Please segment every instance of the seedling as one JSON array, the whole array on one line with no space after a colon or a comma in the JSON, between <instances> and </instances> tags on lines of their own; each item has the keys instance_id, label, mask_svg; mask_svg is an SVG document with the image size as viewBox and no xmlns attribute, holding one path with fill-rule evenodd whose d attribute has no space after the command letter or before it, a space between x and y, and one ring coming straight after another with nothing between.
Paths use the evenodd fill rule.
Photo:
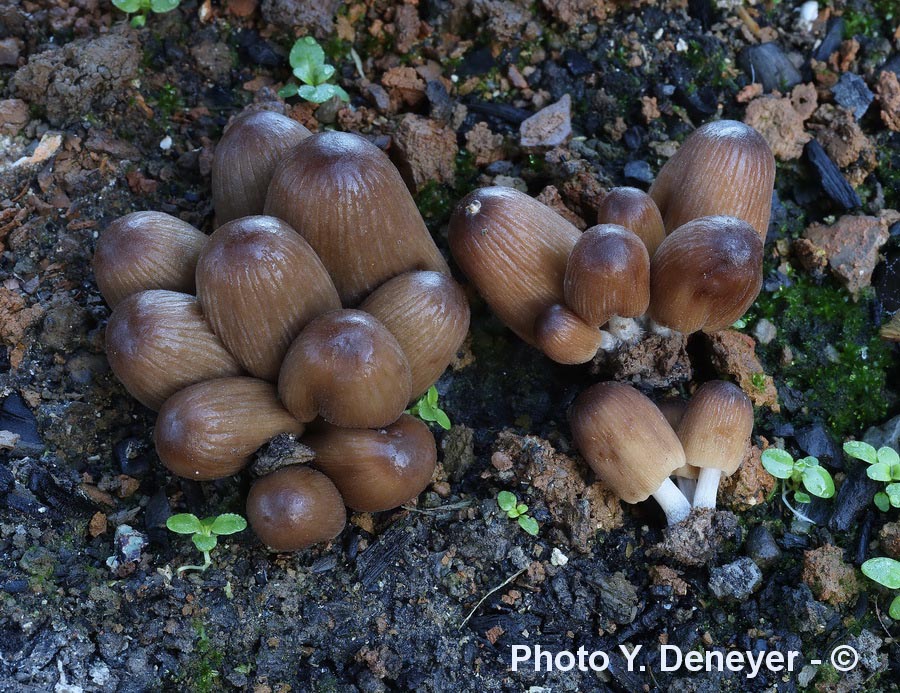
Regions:
<instances>
[{"instance_id":1,"label":"seedling","mask_svg":"<svg viewBox=\"0 0 900 693\"><path fill-rule=\"evenodd\" d=\"M515 494L507 491L500 491L497 496L497 503L500 509L505 512L510 519L516 519L520 528L532 536L537 536L539 529L538 522L532 517L526 514L529 508L526 504L519 502Z\"/></svg>"},{"instance_id":2,"label":"seedling","mask_svg":"<svg viewBox=\"0 0 900 693\"><path fill-rule=\"evenodd\" d=\"M773 476L782 480L782 499L786 507L799 519L815 524L810 518L791 505L787 495L792 493L795 503L806 504L811 502L810 494L820 498L831 498L835 492L834 482L829 472L820 465L817 458L810 456L795 460L787 451L775 448L769 448L763 452L761 459L763 466Z\"/></svg>"},{"instance_id":3,"label":"seedling","mask_svg":"<svg viewBox=\"0 0 900 693\"><path fill-rule=\"evenodd\" d=\"M287 84L279 90L279 95L285 98L297 95L310 102L320 104L336 96L345 102L349 100L349 96L345 90L339 86L328 82L335 72L334 66L326 64L324 51L314 38L309 36L298 39L294 44L289 55L289 61L294 75L302 84L291 82Z\"/></svg>"},{"instance_id":4,"label":"seedling","mask_svg":"<svg viewBox=\"0 0 900 693\"><path fill-rule=\"evenodd\" d=\"M451 423L447 415L438 405L438 391L433 384L428 390L407 412L412 415L417 417L426 422L435 422L445 430L451 429Z\"/></svg>"},{"instance_id":5,"label":"seedling","mask_svg":"<svg viewBox=\"0 0 900 693\"><path fill-rule=\"evenodd\" d=\"M900 463L900 456L897 451L890 447L884 446L876 450L872 445L859 441L847 441L843 447L844 451L849 457L865 461L869 466L866 471L867 476L876 481L886 482L883 490L876 493L873 500L875 504L884 513L892 507L900 509Z\"/></svg>"},{"instance_id":6,"label":"seedling","mask_svg":"<svg viewBox=\"0 0 900 693\"><path fill-rule=\"evenodd\" d=\"M196 548L204 554L204 563L200 565L185 565L178 568L177 573L189 570L205 571L211 564L210 552L217 546L217 536L234 534L244 530L247 526L246 520L238 514L228 513L201 520L191 513L183 513L170 516L167 520L166 525L169 530L179 534L189 534Z\"/></svg>"},{"instance_id":7,"label":"seedling","mask_svg":"<svg viewBox=\"0 0 900 693\"><path fill-rule=\"evenodd\" d=\"M130 21L131 26L135 28L143 27L146 23L147 16L148 12L159 13L164 13L169 12L175 9L179 6L181 0L112 0L112 4L120 10L128 14L135 14Z\"/></svg>"},{"instance_id":8,"label":"seedling","mask_svg":"<svg viewBox=\"0 0 900 693\"><path fill-rule=\"evenodd\" d=\"M863 573L872 580L890 589L900 589L900 561L885 557L877 557L865 561L861 567ZM891 602L889 609L889 616L895 620L900 620L900 593Z\"/></svg>"}]
</instances>

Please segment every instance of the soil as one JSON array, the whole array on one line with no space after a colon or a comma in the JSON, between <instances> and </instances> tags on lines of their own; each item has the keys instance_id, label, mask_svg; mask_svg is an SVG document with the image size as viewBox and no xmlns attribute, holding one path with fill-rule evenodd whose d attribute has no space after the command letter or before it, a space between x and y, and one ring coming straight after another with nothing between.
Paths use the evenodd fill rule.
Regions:
<instances>
[{"instance_id":1,"label":"soil","mask_svg":"<svg viewBox=\"0 0 900 693\"><path fill-rule=\"evenodd\" d=\"M897 553L897 509L882 513L870 502L877 487L839 447L899 414L900 346L881 340L877 330L900 306L900 133L896 75L900 70L900 20L892 0L833 0L806 27L792 2L708 0L465 0L318 2L291 0L187 1L134 29L112 4L95 0L0 0L0 620L0 691L539 691L898 690L900 625L886 615L892 595L860 574L864 559ZM126 212L162 210L211 232L210 166L216 143L229 119L247 107L276 110L313 128L357 131L388 151L408 182L439 246L447 257L446 221L454 203L474 186L506 183L538 196L582 228L592 225L603 190L622 184L645 188L691 130L716 116L756 122L779 158L762 293L742 324L717 335L667 338L651 334L630 351L580 367L556 366L505 329L469 286L473 325L464 352L436 385L454 428L438 435L440 464L433 482L415 503L392 512L352 515L345 531L330 544L288 555L268 554L249 530L220 540L207 572L175 570L201 559L188 539L164 528L170 513L241 513L252 473L203 484L172 477L160 464L151 445L154 417L113 378L103 351L108 312L90 270L94 244L107 223ZM612 377L632 382L655 396L686 395L714 376L735 380L754 400L758 419L746 465L720 492L720 508L671 531L654 502L623 507L593 476L573 448L565 412L589 383ZM795 521L759 461L760 450L774 444L818 457L837 479L836 498L809 504L813 526ZM276 93L292 77L286 57L296 36L316 36L352 100L315 105ZM662 644L697 650L799 651L802 659L793 672L661 671ZM511 647L525 644L551 650L604 650L611 659L605 672L511 670ZM541 527L534 538L498 509L499 491L514 491ZM828 661L836 645L853 645L861 657L854 670L839 673ZM620 645L642 646L641 669L629 670Z\"/></svg>"}]
</instances>

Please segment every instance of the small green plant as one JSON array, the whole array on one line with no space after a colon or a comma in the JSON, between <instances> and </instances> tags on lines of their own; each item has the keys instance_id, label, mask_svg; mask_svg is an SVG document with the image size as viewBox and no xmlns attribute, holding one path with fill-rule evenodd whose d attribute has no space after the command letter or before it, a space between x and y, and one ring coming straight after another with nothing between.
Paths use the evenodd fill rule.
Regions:
<instances>
[{"instance_id":1,"label":"small green plant","mask_svg":"<svg viewBox=\"0 0 900 693\"><path fill-rule=\"evenodd\" d=\"M877 557L865 561L861 567L863 573L872 580L890 589L900 589L900 561L885 557ZM893 600L889 608L889 616L895 620L900 620L900 593Z\"/></svg>"},{"instance_id":2,"label":"small green plant","mask_svg":"<svg viewBox=\"0 0 900 693\"><path fill-rule=\"evenodd\" d=\"M886 482L883 490L876 493L874 497L874 503L881 511L886 512L892 507L900 509L900 456L897 451L890 447L884 446L876 450L872 445L861 441L848 441L843 445L843 450L849 457L866 462L869 466L866 471L867 476L876 481Z\"/></svg>"},{"instance_id":3,"label":"small green plant","mask_svg":"<svg viewBox=\"0 0 900 693\"><path fill-rule=\"evenodd\" d=\"M205 571L211 564L210 552L217 546L217 536L230 535L243 531L247 526L246 520L238 514L228 513L201 520L191 513L183 513L170 516L167 520L166 525L169 530L176 533L190 535L195 547L204 554L204 563L200 565L185 565L178 568L178 573L188 570L194 570Z\"/></svg>"},{"instance_id":4,"label":"small green plant","mask_svg":"<svg viewBox=\"0 0 900 693\"><path fill-rule=\"evenodd\" d=\"M438 391L433 384L428 390L407 412L412 415L417 417L426 422L435 422L445 430L451 429L451 423L448 416L438 405Z\"/></svg>"},{"instance_id":5,"label":"small green plant","mask_svg":"<svg viewBox=\"0 0 900 693\"><path fill-rule=\"evenodd\" d=\"M792 494L795 502L801 504L807 504L811 502L810 494L820 498L831 498L835 492L834 482L828 470L821 466L817 458L810 456L795 460L787 451L776 448L769 448L762 453L761 460L764 468L773 476L782 481L782 499L786 507L798 518L814 524L811 519L792 506L788 499L788 494Z\"/></svg>"},{"instance_id":6,"label":"small green plant","mask_svg":"<svg viewBox=\"0 0 900 693\"><path fill-rule=\"evenodd\" d=\"M529 507L525 504L519 502L515 494L508 491L500 491L497 496L497 503L500 509L505 512L510 519L516 519L520 528L532 536L537 536L539 529L539 524L534 518L526 514Z\"/></svg>"},{"instance_id":7,"label":"small green plant","mask_svg":"<svg viewBox=\"0 0 900 693\"><path fill-rule=\"evenodd\" d=\"M131 26L136 28L143 27L146 23L148 12L151 12L159 14L169 12L177 8L182 0L112 0L112 4L120 10L128 14L134 14L130 21Z\"/></svg>"},{"instance_id":8,"label":"small green plant","mask_svg":"<svg viewBox=\"0 0 900 693\"><path fill-rule=\"evenodd\" d=\"M349 96L345 90L339 86L328 82L335 72L334 66L326 64L324 51L314 38L309 36L298 39L294 44L289 55L289 61L294 75L302 84L291 82L287 84L279 90L279 95L285 98L297 95L310 102L320 104L336 96L345 102L349 100Z\"/></svg>"}]
</instances>

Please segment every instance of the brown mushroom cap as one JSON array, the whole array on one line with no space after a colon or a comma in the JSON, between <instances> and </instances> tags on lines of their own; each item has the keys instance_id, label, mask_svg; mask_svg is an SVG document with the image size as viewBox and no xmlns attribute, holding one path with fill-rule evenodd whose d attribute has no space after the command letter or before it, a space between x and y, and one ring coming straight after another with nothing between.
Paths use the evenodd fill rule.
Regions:
<instances>
[{"instance_id":1,"label":"brown mushroom cap","mask_svg":"<svg viewBox=\"0 0 900 693\"><path fill-rule=\"evenodd\" d=\"M212 167L212 193L217 225L245 216L262 214L269 185L276 166L287 151L311 135L308 129L294 120L270 111L259 111L241 114L230 124L216 147Z\"/></svg>"},{"instance_id":2,"label":"brown mushroom cap","mask_svg":"<svg viewBox=\"0 0 900 693\"><path fill-rule=\"evenodd\" d=\"M413 400L421 395L439 378L456 354L467 334L470 314L468 303L462 288L450 277L439 272L421 271L405 273L390 280L377 289L360 305L360 309L372 315L392 333L402 348L411 368Z\"/></svg>"},{"instance_id":3,"label":"brown mushroom cap","mask_svg":"<svg viewBox=\"0 0 900 693\"><path fill-rule=\"evenodd\" d=\"M323 132L309 137L289 152L279 164L273 176L266 200L265 213L283 219L309 242L328 270L345 307L357 306L370 292L390 278L411 270L432 270L449 274L449 268L435 245L413 200L400 175L383 151L361 137L349 133Z\"/></svg>"},{"instance_id":4,"label":"brown mushroom cap","mask_svg":"<svg viewBox=\"0 0 900 693\"><path fill-rule=\"evenodd\" d=\"M156 449L160 459L171 472L182 477L197 480L211 480L233 475L246 466L252 454L269 439L281 433L303 434L304 426L290 415L278 400L274 386L261 380L247 377L229 377L205 381L183 389L168 399L160 410L154 433Z\"/></svg>"},{"instance_id":5,"label":"brown mushroom cap","mask_svg":"<svg viewBox=\"0 0 900 693\"><path fill-rule=\"evenodd\" d=\"M603 382L588 388L575 400L570 413L570 424L576 447L600 479L623 500L629 503L641 502L657 491L673 471L685 464L685 455L678 438L658 408L646 397L631 386L613 382Z\"/></svg>"},{"instance_id":6,"label":"brown mushroom cap","mask_svg":"<svg viewBox=\"0 0 900 693\"><path fill-rule=\"evenodd\" d=\"M649 315L660 325L688 334L701 330L711 332L728 327L742 316L758 295L762 282L762 241L747 222L732 217L712 216L693 220L671 233L659 247L651 262Z\"/></svg>"},{"instance_id":7,"label":"brown mushroom cap","mask_svg":"<svg viewBox=\"0 0 900 693\"><path fill-rule=\"evenodd\" d=\"M215 332L229 350L249 373L264 380L275 381L285 354L292 341L309 321L320 314L340 308L340 299L326 270L308 243L284 222L273 217L253 216L240 218L217 228L201 254L197 267L198 295L206 317Z\"/></svg>"},{"instance_id":8,"label":"brown mushroom cap","mask_svg":"<svg viewBox=\"0 0 900 693\"><path fill-rule=\"evenodd\" d=\"M115 307L108 323L106 333L106 353L113 372L133 396L150 409L157 410L167 399L186 386L205 380L240 374L242 369L207 324L196 297L166 290L150 290L131 295Z\"/></svg>"},{"instance_id":9,"label":"brown mushroom cap","mask_svg":"<svg viewBox=\"0 0 900 693\"><path fill-rule=\"evenodd\" d=\"M691 398L677 429L677 433L684 449L687 462L694 467L720 469L726 477L738 469L749 447L754 420L752 403L743 391L732 383L724 381L711 381L702 385Z\"/></svg>"},{"instance_id":10,"label":"brown mushroom cap","mask_svg":"<svg viewBox=\"0 0 900 693\"><path fill-rule=\"evenodd\" d=\"M98 240L93 260L93 267L98 286L106 302L113 307L131 294L150 289L162 289L190 293L194 292L194 272L198 257L207 239L205 235L186 222L162 212L142 211L120 217L108 225Z\"/></svg>"},{"instance_id":11,"label":"brown mushroom cap","mask_svg":"<svg viewBox=\"0 0 900 693\"><path fill-rule=\"evenodd\" d=\"M412 378L409 365L401 347L393 335L370 314L358 310L338 310L320 316L309 323L292 344L284 360L278 382L279 393L287 409L299 420L308 422L318 416L335 425L353 428L376 428L390 424L400 417L411 397Z\"/></svg>"},{"instance_id":12,"label":"brown mushroom cap","mask_svg":"<svg viewBox=\"0 0 900 693\"><path fill-rule=\"evenodd\" d=\"M383 511L397 507L419 495L430 482L436 463L436 448L433 435L425 423L404 413L397 421L386 427L374 430L342 428L326 424L303 440L317 453L313 465L329 477L339 490L346 504L354 510L370 512Z\"/></svg>"},{"instance_id":13,"label":"brown mushroom cap","mask_svg":"<svg viewBox=\"0 0 900 693\"><path fill-rule=\"evenodd\" d=\"M728 215L747 221L764 241L767 232L775 175L775 160L766 140L754 129L738 121L722 120L708 123L694 131L662 168L650 190L650 195L657 204L669 233L694 219L710 215Z\"/></svg>"},{"instance_id":14,"label":"brown mushroom cap","mask_svg":"<svg viewBox=\"0 0 900 693\"><path fill-rule=\"evenodd\" d=\"M329 541L339 535L345 526L346 511L337 487L323 474L305 466L291 465L259 478L253 484L248 495L246 507L248 521L258 538L269 548L276 551L297 551L321 542Z\"/></svg>"},{"instance_id":15,"label":"brown mushroom cap","mask_svg":"<svg viewBox=\"0 0 900 693\"><path fill-rule=\"evenodd\" d=\"M563 281L568 257L581 234L579 230L551 209L523 193L511 188L490 187L475 190L462 199L454 211L449 224L449 242L454 259L503 323L522 339L533 346L537 346L534 328L537 317L551 305L563 303Z\"/></svg>"},{"instance_id":16,"label":"brown mushroom cap","mask_svg":"<svg viewBox=\"0 0 900 693\"><path fill-rule=\"evenodd\" d=\"M612 224L602 224L586 230L577 241L568 259L564 282L565 303L589 325L599 327L607 323L613 316L626 317L637 317L646 313L650 300L650 261L647 248L638 236L624 227Z\"/></svg>"},{"instance_id":17,"label":"brown mushroom cap","mask_svg":"<svg viewBox=\"0 0 900 693\"><path fill-rule=\"evenodd\" d=\"M534 335L537 346L550 358L559 363L569 365L585 363L591 360L596 354L601 345L602 335L599 329L588 324L566 306L559 304L554 304L545 309L535 320Z\"/></svg>"},{"instance_id":18,"label":"brown mushroom cap","mask_svg":"<svg viewBox=\"0 0 900 693\"><path fill-rule=\"evenodd\" d=\"M614 224L624 227L638 236L644 244L651 258L665 237L666 233L661 214L650 195L636 188L630 187L612 188L602 199L598 208L597 225Z\"/></svg>"}]
</instances>

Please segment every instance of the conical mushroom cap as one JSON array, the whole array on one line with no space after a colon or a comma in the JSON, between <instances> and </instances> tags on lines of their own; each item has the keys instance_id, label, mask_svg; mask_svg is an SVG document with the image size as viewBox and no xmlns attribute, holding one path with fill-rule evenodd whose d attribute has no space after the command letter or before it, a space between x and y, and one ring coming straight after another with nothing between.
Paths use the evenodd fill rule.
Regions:
<instances>
[{"instance_id":1,"label":"conical mushroom cap","mask_svg":"<svg viewBox=\"0 0 900 693\"><path fill-rule=\"evenodd\" d=\"M597 225L614 224L624 227L638 236L644 244L651 259L660 243L664 240L666 233L662 217L658 208L652 198L646 193L636 188L628 187L612 188L602 199L598 208Z\"/></svg>"},{"instance_id":2,"label":"conical mushroom cap","mask_svg":"<svg viewBox=\"0 0 900 693\"><path fill-rule=\"evenodd\" d=\"M657 491L674 470L685 464L685 455L677 436L662 414L652 401L632 387L621 383L603 382L588 388L575 400L570 413L570 423L576 447L600 479L624 501L630 503L641 502Z\"/></svg>"},{"instance_id":3,"label":"conical mushroom cap","mask_svg":"<svg viewBox=\"0 0 900 693\"><path fill-rule=\"evenodd\" d=\"M726 381L710 381L701 386L690 400L678 426L677 433L684 449L687 462L694 467L720 469L727 476L737 470L746 455L754 422L752 403L740 388Z\"/></svg>"}]
</instances>

